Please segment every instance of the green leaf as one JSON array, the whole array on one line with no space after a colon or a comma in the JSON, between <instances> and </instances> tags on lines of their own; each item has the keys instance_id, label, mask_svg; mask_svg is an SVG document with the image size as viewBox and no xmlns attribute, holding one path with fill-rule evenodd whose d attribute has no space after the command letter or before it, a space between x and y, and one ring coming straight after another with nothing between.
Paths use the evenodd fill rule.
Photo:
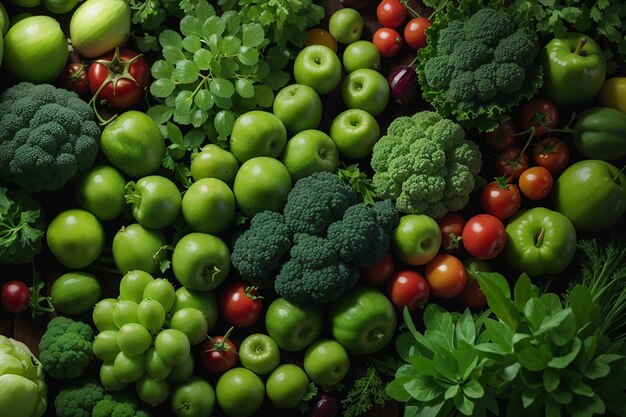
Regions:
<instances>
[{"instance_id":1,"label":"green leaf","mask_svg":"<svg viewBox=\"0 0 626 417\"><path fill-rule=\"evenodd\" d=\"M474 409L474 403L467 397L461 394L454 397L454 403L456 408L463 414L467 416L472 416Z\"/></svg>"},{"instance_id":2,"label":"green leaf","mask_svg":"<svg viewBox=\"0 0 626 417\"><path fill-rule=\"evenodd\" d=\"M208 120L208 116L207 112L196 107L194 107L191 111L190 117L191 123L195 128L199 128L201 126Z\"/></svg>"},{"instance_id":3,"label":"green leaf","mask_svg":"<svg viewBox=\"0 0 626 417\"><path fill-rule=\"evenodd\" d=\"M217 16L210 16L202 25L202 33L204 37L207 41L214 35L220 37L224 32L226 28L225 24L222 19Z\"/></svg>"},{"instance_id":4,"label":"green leaf","mask_svg":"<svg viewBox=\"0 0 626 417\"><path fill-rule=\"evenodd\" d=\"M555 390L559 386L561 378L560 371L552 368L546 368L543 373L543 382L546 392L550 392Z\"/></svg>"},{"instance_id":5,"label":"green leaf","mask_svg":"<svg viewBox=\"0 0 626 417\"><path fill-rule=\"evenodd\" d=\"M246 98L250 98L254 97L254 92L255 94L254 88L251 82L247 79L243 78L238 78L235 83L235 90L241 97Z\"/></svg>"},{"instance_id":6,"label":"green leaf","mask_svg":"<svg viewBox=\"0 0 626 417\"><path fill-rule=\"evenodd\" d=\"M557 402L550 397L547 397L545 403L545 417L562 417L561 409L562 405Z\"/></svg>"},{"instance_id":7,"label":"green leaf","mask_svg":"<svg viewBox=\"0 0 626 417\"><path fill-rule=\"evenodd\" d=\"M187 36L194 35L198 35L198 36L202 35L202 26L199 20L195 16L185 15L180 22L180 29L183 35Z\"/></svg>"},{"instance_id":8,"label":"green leaf","mask_svg":"<svg viewBox=\"0 0 626 417\"><path fill-rule=\"evenodd\" d=\"M422 402L430 402L443 394L443 389L435 383L431 382L430 379L418 375L410 380L410 381L404 384L404 387L411 397Z\"/></svg>"},{"instance_id":9,"label":"green leaf","mask_svg":"<svg viewBox=\"0 0 626 417\"><path fill-rule=\"evenodd\" d=\"M268 87L262 84L260 85L256 84L254 85L255 93L255 98L257 103L260 107L267 108L271 107L274 99L274 94L272 90Z\"/></svg>"},{"instance_id":10,"label":"green leaf","mask_svg":"<svg viewBox=\"0 0 626 417\"><path fill-rule=\"evenodd\" d=\"M522 391L521 398L522 404L524 408L528 408L540 395L542 391L536 390L528 387L524 387Z\"/></svg>"},{"instance_id":11,"label":"green leaf","mask_svg":"<svg viewBox=\"0 0 626 417\"><path fill-rule=\"evenodd\" d=\"M413 335L409 332L403 332L398 335L395 342L396 346L396 349L401 359L406 362L409 362L410 360L409 356L411 348L414 348L414 339Z\"/></svg>"},{"instance_id":12,"label":"green leaf","mask_svg":"<svg viewBox=\"0 0 626 417\"><path fill-rule=\"evenodd\" d=\"M554 314L550 316L546 316L541 322L540 326L535 334L537 335L556 328L562 325L563 322L570 318L571 320L570 322L575 325L575 323L572 311L569 307L565 309L561 310Z\"/></svg>"},{"instance_id":13,"label":"green leaf","mask_svg":"<svg viewBox=\"0 0 626 417\"><path fill-rule=\"evenodd\" d=\"M173 79L165 78L161 78L163 79L158 79L151 84L150 88L150 92L154 97L161 98L165 98L169 96L173 92L176 85Z\"/></svg>"},{"instance_id":14,"label":"green leaf","mask_svg":"<svg viewBox=\"0 0 626 417\"><path fill-rule=\"evenodd\" d=\"M522 366L531 371L540 371L544 369L546 365L543 360L540 354L539 349L533 346L522 349L518 354L519 361Z\"/></svg>"},{"instance_id":15,"label":"green leaf","mask_svg":"<svg viewBox=\"0 0 626 417\"><path fill-rule=\"evenodd\" d=\"M205 71L210 69L213 56L211 52L206 49L198 49L194 54L193 59L196 64L200 70Z\"/></svg>"},{"instance_id":16,"label":"green leaf","mask_svg":"<svg viewBox=\"0 0 626 417\"><path fill-rule=\"evenodd\" d=\"M387 385L386 390L387 395L391 398L398 401L405 403L411 399L411 395L407 391L404 386L404 384L412 379L412 377L407 377L403 378L398 378L392 381Z\"/></svg>"},{"instance_id":17,"label":"green leaf","mask_svg":"<svg viewBox=\"0 0 626 417\"><path fill-rule=\"evenodd\" d=\"M568 387L574 394L586 397L593 397L595 394L594 390L588 385L584 383L581 374L576 374L577 378L568 378L564 381Z\"/></svg>"},{"instance_id":18,"label":"green leaf","mask_svg":"<svg viewBox=\"0 0 626 417\"><path fill-rule=\"evenodd\" d=\"M443 349L442 349L435 353L434 360L433 362L436 370L440 373L443 378L450 382L453 382L460 378L461 376L456 359L451 352Z\"/></svg>"},{"instance_id":19,"label":"green leaf","mask_svg":"<svg viewBox=\"0 0 626 417\"><path fill-rule=\"evenodd\" d=\"M186 133L183 138L183 142L184 146L188 149L194 149L200 146L203 142L206 136L203 129L199 128L193 128Z\"/></svg>"},{"instance_id":20,"label":"green leaf","mask_svg":"<svg viewBox=\"0 0 626 417\"><path fill-rule=\"evenodd\" d=\"M542 322L546 317L547 314L545 304L538 298L531 298L526 304L523 310L523 313L527 321L530 325L530 327L534 334L538 331L540 326Z\"/></svg>"},{"instance_id":21,"label":"green leaf","mask_svg":"<svg viewBox=\"0 0 626 417\"><path fill-rule=\"evenodd\" d=\"M537 292L536 287L534 287L528 275L524 273L518 279L514 288L514 302L518 309L518 310L522 311L527 302L532 298L537 296Z\"/></svg>"},{"instance_id":22,"label":"green leaf","mask_svg":"<svg viewBox=\"0 0 626 417\"><path fill-rule=\"evenodd\" d=\"M256 49L246 46L241 46L238 53L237 57L242 64L247 65L256 65L259 61L259 53Z\"/></svg>"},{"instance_id":23,"label":"green leaf","mask_svg":"<svg viewBox=\"0 0 626 417\"><path fill-rule=\"evenodd\" d=\"M598 379L606 377L610 373L611 369L609 364L616 360L623 358L621 355L605 354L600 355L588 364L583 371L583 375L588 378L593 379Z\"/></svg>"},{"instance_id":24,"label":"green leaf","mask_svg":"<svg viewBox=\"0 0 626 417\"><path fill-rule=\"evenodd\" d=\"M471 380L463 385L463 393L468 397L474 399L478 399L484 397L484 390L481 384L476 380Z\"/></svg>"},{"instance_id":25,"label":"green leaf","mask_svg":"<svg viewBox=\"0 0 626 417\"><path fill-rule=\"evenodd\" d=\"M180 83L185 84L189 84L194 82L198 79L199 75L199 69L195 62L190 60L183 60L176 63L176 68L173 70L172 75L173 78Z\"/></svg>"},{"instance_id":26,"label":"green leaf","mask_svg":"<svg viewBox=\"0 0 626 417\"><path fill-rule=\"evenodd\" d=\"M500 346L503 352L511 352L513 349L512 339L514 334L510 327L498 321L491 319L485 319L485 325L490 337L493 342Z\"/></svg>"},{"instance_id":27,"label":"green leaf","mask_svg":"<svg viewBox=\"0 0 626 417\"><path fill-rule=\"evenodd\" d=\"M515 363L513 364L508 366L503 369L503 379L508 382L513 381L518 375L521 368L521 364L519 363Z\"/></svg>"},{"instance_id":28,"label":"green leaf","mask_svg":"<svg viewBox=\"0 0 626 417\"><path fill-rule=\"evenodd\" d=\"M562 369L566 368L568 365L574 361L578 355L582 346L582 342L579 338L575 338L572 343L571 347L571 351L564 355L552 358L547 364L549 366L553 368Z\"/></svg>"},{"instance_id":29,"label":"green leaf","mask_svg":"<svg viewBox=\"0 0 626 417\"><path fill-rule=\"evenodd\" d=\"M410 362L413 367L417 370L419 370L419 373L426 376L432 376L434 377L438 375L438 373L435 367L433 360L429 359L417 354L412 354L414 355L410 355Z\"/></svg>"},{"instance_id":30,"label":"green leaf","mask_svg":"<svg viewBox=\"0 0 626 417\"><path fill-rule=\"evenodd\" d=\"M243 26L243 38L242 36L243 45L253 48L255 48L262 44L265 40L265 34L263 28L260 24L256 23L248 23Z\"/></svg>"},{"instance_id":31,"label":"green leaf","mask_svg":"<svg viewBox=\"0 0 626 417\"><path fill-rule=\"evenodd\" d=\"M549 393L548 394L554 399L561 404L566 405L572 402L573 396L571 392L568 389L562 385L560 385L557 389Z\"/></svg>"},{"instance_id":32,"label":"green leaf","mask_svg":"<svg viewBox=\"0 0 626 417\"><path fill-rule=\"evenodd\" d=\"M164 60L159 60L154 63L151 68L151 72L152 76L156 79L165 78L170 78L172 72L174 67L171 63Z\"/></svg>"},{"instance_id":33,"label":"green leaf","mask_svg":"<svg viewBox=\"0 0 626 417\"><path fill-rule=\"evenodd\" d=\"M216 96L214 95L215 106L221 109L228 110L233 108L233 102L231 97L227 97L227 98Z\"/></svg>"},{"instance_id":34,"label":"green leaf","mask_svg":"<svg viewBox=\"0 0 626 417\"><path fill-rule=\"evenodd\" d=\"M238 76L239 64L233 59L221 59L221 66L220 77L229 79L234 78Z\"/></svg>"},{"instance_id":35,"label":"green leaf","mask_svg":"<svg viewBox=\"0 0 626 417\"><path fill-rule=\"evenodd\" d=\"M180 50L182 47L182 37L177 32L167 29L159 34L159 42L164 49L168 47Z\"/></svg>"},{"instance_id":36,"label":"green leaf","mask_svg":"<svg viewBox=\"0 0 626 417\"><path fill-rule=\"evenodd\" d=\"M590 291L586 286L580 285L575 285L567 294L567 301L574 314L578 328L582 328L584 324L588 322L590 319L593 308L593 299Z\"/></svg>"},{"instance_id":37,"label":"green leaf","mask_svg":"<svg viewBox=\"0 0 626 417\"><path fill-rule=\"evenodd\" d=\"M222 50L223 54L228 55L234 55L238 54L241 44L241 40L234 36L224 36L222 44Z\"/></svg>"},{"instance_id":38,"label":"green leaf","mask_svg":"<svg viewBox=\"0 0 626 417\"><path fill-rule=\"evenodd\" d=\"M551 340L558 346L563 346L572 341L577 332L577 327L576 320L573 314L568 314L565 318L559 325L551 330L550 335Z\"/></svg>"},{"instance_id":39,"label":"green leaf","mask_svg":"<svg viewBox=\"0 0 626 417\"><path fill-rule=\"evenodd\" d=\"M186 36L183 40L183 48L189 52L194 53L201 49L202 48L201 41L199 37L195 35L189 35L191 36Z\"/></svg>"},{"instance_id":40,"label":"green leaf","mask_svg":"<svg viewBox=\"0 0 626 417\"><path fill-rule=\"evenodd\" d=\"M183 136L178 126L170 122L167 122L166 127L167 136L172 143L181 145L183 141Z\"/></svg>"},{"instance_id":41,"label":"green leaf","mask_svg":"<svg viewBox=\"0 0 626 417\"><path fill-rule=\"evenodd\" d=\"M271 88L271 89L276 91L287 85L290 80L290 76L287 72L283 71L274 71L269 73L267 77L263 79L264 84Z\"/></svg>"},{"instance_id":42,"label":"green leaf","mask_svg":"<svg viewBox=\"0 0 626 417\"><path fill-rule=\"evenodd\" d=\"M204 22L212 16L215 16L216 14L214 7L204 0L201 0L196 4L194 12L196 17L198 18L200 22Z\"/></svg>"},{"instance_id":43,"label":"green leaf","mask_svg":"<svg viewBox=\"0 0 626 417\"><path fill-rule=\"evenodd\" d=\"M166 123L171 117L173 113L173 109L166 105L159 104L153 106L148 109L146 113L154 120L156 124L160 125Z\"/></svg>"},{"instance_id":44,"label":"green leaf","mask_svg":"<svg viewBox=\"0 0 626 417\"><path fill-rule=\"evenodd\" d=\"M185 90L180 92L176 95L175 106L175 113L180 114L189 112L190 109L193 102L192 97L192 91Z\"/></svg>"},{"instance_id":45,"label":"green leaf","mask_svg":"<svg viewBox=\"0 0 626 417\"><path fill-rule=\"evenodd\" d=\"M476 277L483 292L488 302L489 306L499 319L514 331L517 329L520 321L520 314L513 303L510 299L510 290L505 278L501 274L490 272L475 272Z\"/></svg>"},{"instance_id":46,"label":"green leaf","mask_svg":"<svg viewBox=\"0 0 626 417\"><path fill-rule=\"evenodd\" d=\"M241 17L239 13L235 11L225 11L221 17L225 24L226 28L225 33L228 35L236 35L240 31L241 27Z\"/></svg>"},{"instance_id":47,"label":"green leaf","mask_svg":"<svg viewBox=\"0 0 626 417\"><path fill-rule=\"evenodd\" d=\"M217 97L228 98L232 96L235 91L233 83L229 80L222 78L216 78L211 80L209 86L210 91Z\"/></svg>"},{"instance_id":48,"label":"green leaf","mask_svg":"<svg viewBox=\"0 0 626 417\"><path fill-rule=\"evenodd\" d=\"M444 399L447 400L454 398L459 392L461 389L460 385L451 385L446 391L444 395Z\"/></svg>"},{"instance_id":49,"label":"green leaf","mask_svg":"<svg viewBox=\"0 0 626 417\"><path fill-rule=\"evenodd\" d=\"M222 54L222 39L220 36L216 35L211 35L208 39L206 44L212 53L215 57L220 57ZM218 75L219 73L220 72L214 70L214 75Z\"/></svg>"},{"instance_id":50,"label":"green leaf","mask_svg":"<svg viewBox=\"0 0 626 417\"><path fill-rule=\"evenodd\" d=\"M407 307L405 307L403 311L403 316L404 322L406 326L410 333L417 342L422 346L433 354L429 357L434 357L434 353L439 350L439 346L434 343L430 339L426 338L423 334L417 331ZM423 354L427 352L419 352Z\"/></svg>"},{"instance_id":51,"label":"green leaf","mask_svg":"<svg viewBox=\"0 0 626 417\"><path fill-rule=\"evenodd\" d=\"M465 309L464 313L460 317L457 322L455 328L455 334L457 340L462 340L472 345L474 344L476 335L476 327L471 313L469 309Z\"/></svg>"},{"instance_id":52,"label":"green leaf","mask_svg":"<svg viewBox=\"0 0 626 417\"><path fill-rule=\"evenodd\" d=\"M285 68L289 62L290 57L289 50L283 47L274 46L269 49L265 59L269 65L271 70L277 71Z\"/></svg>"},{"instance_id":53,"label":"green leaf","mask_svg":"<svg viewBox=\"0 0 626 417\"><path fill-rule=\"evenodd\" d=\"M215 127L220 137L226 138L226 137L230 136L236 117L235 112L228 110L222 110L215 115L214 122Z\"/></svg>"},{"instance_id":54,"label":"green leaf","mask_svg":"<svg viewBox=\"0 0 626 417\"><path fill-rule=\"evenodd\" d=\"M452 351L452 354L458 363L459 371L462 380L466 380L474 370L478 363L478 356L473 346L468 343L464 341L458 341L458 348Z\"/></svg>"},{"instance_id":55,"label":"green leaf","mask_svg":"<svg viewBox=\"0 0 626 417\"><path fill-rule=\"evenodd\" d=\"M169 62L173 64L174 64L178 61L186 59L186 55L182 52L180 48L176 48L171 46L165 46L162 51L163 53L163 57Z\"/></svg>"},{"instance_id":56,"label":"green leaf","mask_svg":"<svg viewBox=\"0 0 626 417\"><path fill-rule=\"evenodd\" d=\"M204 111L208 111L213 107L214 103L213 95L208 90L202 89L195 95L194 100L194 104L200 109Z\"/></svg>"}]
</instances>

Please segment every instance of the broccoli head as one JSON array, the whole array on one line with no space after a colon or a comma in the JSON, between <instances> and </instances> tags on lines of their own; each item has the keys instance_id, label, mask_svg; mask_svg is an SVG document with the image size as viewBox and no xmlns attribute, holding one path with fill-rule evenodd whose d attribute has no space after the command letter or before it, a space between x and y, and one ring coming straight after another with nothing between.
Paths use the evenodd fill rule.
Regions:
<instances>
[{"instance_id":1,"label":"broccoli head","mask_svg":"<svg viewBox=\"0 0 626 417\"><path fill-rule=\"evenodd\" d=\"M431 112L422 112L423 116L418 113L410 119L414 121L412 127L408 121L403 120L406 130L402 132L396 129L396 134L401 138L390 136L388 132L374 147L372 158L382 158L376 154L383 151L388 155L394 154L390 148L394 143L400 143L402 147L407 147L407 141L411 141L407 152L374 168L373 184L379 195L393 200L397 209L402 212L410 214L425 214L438 219L450 211L457 211L463 208L469 200L469 195L474 189L475 177L480 171L482 163L482 156L477 145L471 141L465 139L464 129L450 120L432 116ZM417 122L421 122L420 127L416 127ZM426 124L423 120L428 120L430 124ZM381 142L384 146L376 146ZM412 136L409 140L408 131Z\"/></svg>"},{"instance_id":2,"label":"broccoli head","mask_svg":"<svg viewBox=\"0 0 626 417\"><path fill-rule=\"evenodd\" d=\"M58 379L72 379L81 376L94 357L92 346L94 336L93 331L88 324L59 316L54 318L49 322L46 330L39 343L40 359L45 371L51 376Z\"/></svg>"},{"instance_id":3,"label":"broccoli head","mask_svg":"<svg viewBox=\"0 0 626 417\"><path fill-rule=\"evenodd\" d=\"M92 417L92 411L97 404L106 398L110 398L105 392L102 386L93 381L88 381L81 386L67 387L63 388L56 397L54 403L57 417Z\"/></svg>"},{"instance_id":4,"label":"broccoli head","mask_svg":"<svg viewBox=\"0 0 626 417\"><path fill-rule=\"evenodd\" d=\"M110 398L105 398L96 404L92 411L91 417L149 417L150 414L139 408L137 404L133 401Z\"/></svg>"},{"instance_id":5,"label":"broccoli head","mask_svg":"<svg viewBox=\"0 0 626 417\"><path fill-rule=\"evenodd\" d=\"M286 223L283 215L273 211L263 211L252 218L249 229L235 237L231 257L232 262L242 278L262 288L272 288L275 275L292 245L292 239L293 233Z\"/></svg>"},{"instance_id":6,"label":"broccoli head","mask_svg":"<svg viewBox=\"0 0 626 417\"><path fill-rule=\"evenodd\" d=\"M0 132L0 179L14 183L28 192L51 191L57 190L91 166L94 162L98 151L100 136L100 130L91 107L73 92L46 84L35 85L31 83L22 82L6 90L0 97L0 124L3 128Z\"/></svg>"},{"instance_id":7,"label":"broccoli head","mask_svg":"<svg viewBox=\"0 0 626 417\"><path fill-rule=\"evenodd\" d=\"M543 76L541 67L533 63L538 50L538 40L527 27L518 26L513 15L514 8L494 9L470 2L463 10L448 9L442 12L429 31L429 44L419 52L418 75L424 98L432 104L436 111L444 117L453 117L464 127L478 127L479 131L492 130L509 116L510 110L523 99L532 97L542 85Z\"/></svg>"}]
</instances>

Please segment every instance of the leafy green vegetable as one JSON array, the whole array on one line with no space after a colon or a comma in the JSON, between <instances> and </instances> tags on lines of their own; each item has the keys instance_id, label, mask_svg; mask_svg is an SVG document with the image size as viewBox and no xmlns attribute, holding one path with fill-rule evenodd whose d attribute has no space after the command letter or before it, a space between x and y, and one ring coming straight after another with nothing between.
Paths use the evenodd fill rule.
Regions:
<instances>
[{"instance_id":1,"label":"leafy green vegetable","mask_svg":"<svg viewBox=\"0 0 626 417\"><path fill-rule=\"evenodd\" d=\"M395 370L402 364L395 359L389 358L385 361L376 360L372 358L370 363L364 376L356 379L353 386L348 390L341 402L343 417L358 417L368 412L375 405L383 407L390 398L386 391L386 380L388 376L394 376Z\"/></svg>"},{"instance_id":2,"label":"leafy green vegetable","mask_svg":"<svg viewBox=\"0 0 626 417\"><path fill-rule=\"evenodd\" d=\"M289 82L289 74L283 70L289 59L284 50L276 46L265 49L269 44L262 26L256 22L244 23L236 11L228 11L218 16L214 7L205 0L200 0L192 6L192 10L180 20L180 34L170 29L165 30L158 35L164 59L155 62L151 69L155 81L150 85L150 91L154 97L161 100L161 105L150 109L149 114L156 122L165 123L170 120L180 125L190 125L207 135L213 141L223 145L230 134L235 120L238 115L258 107L271 107L275 92Z\"/></svg>"},{"instance_id":3,"label":"leafy green vegetable","mask_svg":"<svg viewBox=\"0 0 626 417\"><path fill-rule=\"evenodd\" d=\"M364 203L370 205L374 204L374 200L377 196L375 187L372 184L372 180L363 172L359 168L357 163L344 168L340 166L337 171L338 177L353 188L356 193L362 197Z\"/></svg>"},{"instance_id":4,"label":"leafy green vegetable","mask_svg":"<svg viewBox=\"0 0 626 417\"><path fill-rule=\"evenodd\" d=\"M0 186L0 263L20 264L30 262L36 254L40 253L42 249L42 240L45 228L41 214L41 207L39 203L26 193L21 191L12 191Z\"/></svg>"}]
</instances>

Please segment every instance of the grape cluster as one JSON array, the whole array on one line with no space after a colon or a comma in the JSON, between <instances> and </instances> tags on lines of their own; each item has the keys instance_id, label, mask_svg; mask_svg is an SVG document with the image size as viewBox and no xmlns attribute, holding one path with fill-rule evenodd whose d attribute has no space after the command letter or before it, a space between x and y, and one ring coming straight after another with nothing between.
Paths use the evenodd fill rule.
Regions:
<instances>
[{"instance_id":1,"label":"grape cluster","mask_svg":"<svg viewBox=\"0 0 626 417\"><path fill-rule=\"evenodd\" d=\"M154 407L166 400L170 393L170 383L185 381L191 376L194 368L193 357L190 353L190 347L204 340L209 330L216 323L206 315L212 315L197 298L192 300L185 287L176 291L168 279L156 278L146 272L135 270L127 273L120 282L118 299L106 298L97 303L93 312L93 321L100 332L96 337L93 345L94 355L103 361L100 371L101 384L109 391L121 390L134 382L139 399Z\"/></svg>"}]
</instances>

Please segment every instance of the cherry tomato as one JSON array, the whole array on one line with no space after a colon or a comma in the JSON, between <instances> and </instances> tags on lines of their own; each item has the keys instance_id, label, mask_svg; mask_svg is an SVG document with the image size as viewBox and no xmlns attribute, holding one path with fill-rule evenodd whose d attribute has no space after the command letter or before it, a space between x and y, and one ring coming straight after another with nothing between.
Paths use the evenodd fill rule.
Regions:
<instances>
[{"instance_id":1,"label":"cherry tomato","mask_svg":"<svg viewBox=\"0 0 626 417\"><path fill-rule=\"evenodd\" d=\"M389 298L397 309L402 310L406 305L410 311L413 311L425 304L429 297L430 291L428 284L424 277L416 271L408 270L403 270L395 273L390 280L388 285L387 292Z\"/></svg>"},{"instance_id":2,"label":"cherry tomato","mask_svg":"<svg viewBox=\"0 0 626 417\"><path fill-rule=\"evenodd\" d=\"M546 134L549 128L556 128L560 120L559 111L555 104L548 100L540 98L535 98L522 104L518 111L518 116L517 118L520 129L527 130L534 126L535 130L534 135L538 137Z\"/></svg>"},{"instance_id":3,"label":"cherry tomato","mask_svg":"<svg viewBox=\"0 0 626 417\"><path fill-rule=\"evenodd\" d=\"M426 265L426 279L430 287L431 293L437 297L449 299L458 296L465 287L467 283L467 273L461 261L457 258L448 254L439 254Z\"/></svg>"},{"instance_id":4,"label":"cherry tomato","mask_svg":"<svg viewBox=\"0 0 626 417\"><path fill-rule=\"evenodd\" d=\"M235 327L248 327L255 323L260 317L262 310L262 298L258 293L258 287L250 286L244 282L238 282L229 286L222 292L220 300L220 311L222 315L229 324Z\"/></svg>"},{"instance_id":5,"label":"cherry tomato","mask_svg":"<svg viewBox=\"0 0 626 417\"><path fill-rule=\"evenodd\" d=\"M545 168L540 166L536 166L526 169L521 175L519 179L519 186L522 193L525 197L531 200L539 200L548 196L552 188L553 182L553 178L550 172Z\"/></svg>"},{"instance_id":6,"label":"cherry tomato","mask_svg":"<svg viewBox=\"0 0 626 417\"><path fill-rule=\"evenodd\" d=\"M506 243L506 232L505 227L499 219L489 214L478 214L468 220L463 230L462 237L464 243L464 247L469 254L481 260L487 260L492 259L499 255L503 249Z\"/></svg>"},{"instance_id":7,"label":"cherry tomato","mask_svg":"<svg viewBox=\"0 0 626 417\"><path fill-rule=\"evenodd\" d=\"M502 151L505 149L514 145L516 136L514 136L515 130L513 123L509 120L504 122L493 131L492 132L488 132L483 135L485 142L489 148L495 151Z\"/></svg>"},{"instance_id":8,"label":"cherry tomato","mask_svg":"<svg viewBox=\"0 0 626 417\"><path fill-rule=\"evenodd\" d=\"M521 201L520 191L516 185L507 183L505 177L498 177L496 180L489 183L482 189L480 198L481 206L485 212L496 217L501 220L505 220L513 215L520 209Z\"/></svg>"},{"instance_id":9,"label":"cherry tomato","mask_svg":"<svg viewBox=\"0 0 626 417\"><path fill-rule=\"evenodd\" d=\"M543 140L536 144L533 149L533 157L536 164L545 168L553 174L557 173L564 169L568 165L569 159L569 152L568 148L563 141L555 137L551 137Z\"/></svg>"},{"instance_id":10,"label":"cherry tomato","mask_svg":"<svg viewBox=\"0 0 626 417\"><path fill-rule=\"evenodd\" d=\"M360 278L372 286L378 286L383 284L390 278L394 271L395 267L395 263L392 255L388 253L380 262L370 266L360 268Z\"/></svg>"},{"instance_id":11,"label":"cherry tomato","mask_svg":"<svg viewBox=\"0 0 626 417\"><path fill-rule=\"evenodd\" d=\"M202 343L201 349L201 360L206 369L213 373L223 373L237 365L239 360L237 347L227 338L232 330L232 328L223 336L218 336L211 338L209 338Z\"/></svg>"},{"instance_id":12,"label":"cherry tomato","mask_svg":"<svg viewBox=\"0 0 626 417\"><path fill-rule=\"evenodd\" d=\"M30 293L29 287L23 282L14 280L5 283L2 288L1 295L2 303L5 309L10 312L16 314L21 312L27 309L29 305Z\"/></svg>"},{"instance_id":13,"label":"cherry tomato","mask_svg":"<svg viewBox=\"0 0 626 417\"><path fill-rule=\"evenodd\" d=\"M312 28L307 33L307 38L305 46L316 45L323 45L328 47L337 53L338 47L338 43L329 32L323 29L319 28Z\"/></svg>"},{"instance_id":14,"label":"cherry tomato","mask_svg":"<svg viewBox=\"0 0 626 417\"><path fill-rule=\"evenodd\" d=\"M439 226L442 234L441 247L443 250L450 251L457 250L462 248L462 241L461 237L465 222L464 217L456 213L449 213L437 220Z\"/></svg>"},{"instance_id":15,"label":"cherry tomato","mask_svg":"<svg viewBox=\"0 0 626 417\"><path fill-rule=\"evenodd\" d=\"M57 82L60 87L75 92L79 95L84 96L90 91L89 81L85 65L81 63L69 63L61 74Z\"/></svg>"},{"instance_id":16,"label":"cherry tomato","mask_svg":"<svg viewBox=\"0 0 626 417\"><path fill-rule=\"evenodd\" d=\"M391 57L397 54L401 49L403 43L403 39L397 31L393 29L384 27L379 29L374 33L372 41L379 51L380 55L384 57Z\"/></svg>"},{"instance_id":17,"label":"cherry tomato","mask_svg":"<svg viewBox=\"0 0 626 417\"><path fill-rule=\"evenodd\" d=\"M377 7L377 18L383 27L396 28L403 24L407 17L408 11L404 4L403 4L398 0L382 0Z\"/></svg>"},{"instance_id":18,"label":"cherry tomato","mask_svg":"<svg viewBox=\"0 0 626 417\"><path fill-rule=\"evenodd\" d=\"M523 154L519 148L511 147L506 149L499 154L495 164L495 170L499 176L504 176L508 179L515 179L519 177L522 172L528 168L529 164L528 158L524 152Z\"/></svg>"},{"instance_id":19,"label":"cherry tomato","mask_svg":"<svg viewBox=\"0 0 626 417\"><path fill-rule=\"evenodd\" d=\"M425 47L427 44L427 37L425 33L426 29L433 25L427 18L421 17L415 17L409 21L406 25L404 29L404 38L406 43L411 47L415 49L419 49Z\"/></svg>"},{"instance_id":20,"label":"cherry tomato","mask_svg":"<svg viewBox=\"0 0 626 417\"><path fill-rule=\"evenodd\" d=\"M150 66L144 58L136 52L126 49L117 49L102 56L90 65L88 75L91 93L96 97L98 103L112 108L125 109L137 104L141 99L150 80Z\"/></svg>"}]
</instances>

